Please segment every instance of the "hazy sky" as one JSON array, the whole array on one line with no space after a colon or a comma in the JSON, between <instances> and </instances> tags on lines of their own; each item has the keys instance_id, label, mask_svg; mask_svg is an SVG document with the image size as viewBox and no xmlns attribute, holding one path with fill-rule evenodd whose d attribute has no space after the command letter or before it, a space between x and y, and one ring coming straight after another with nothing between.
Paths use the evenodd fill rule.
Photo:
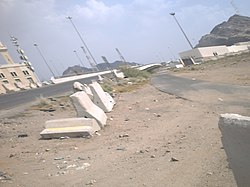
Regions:
<instances>
[{"instance_id":1,"label":"hazy sky","mask_svg":"<svg viewBox=\"0 0 250 187\"><path fill-rule=\"evenodd\" d=\"M17 37L21 46L32 63L40 79L48 79L51 75L42 58L33 44L37 43L45 58L53 70L55 74L61 73L69 66L81 64L73 51L76 50L79 56L83 61L85 66L89 67L88 63L80 47L82 44L72 25L65 17L69 16L73 17L73 21L87 44L93 55L98 63L102 62L101 56L106 56L109 61L113 62L120 59L114 48L119 49L127 61L131 61L144 64L170 60L178 57L179 52L190 49L188 44L172 16L168 13L175 12L177 18L193 45L196 45L201 36L210 32L214 26L226 20L236 12L229 0L212 0L208 1L194 0L88 0L0 0L0 41L8 47L9 51L15 62L19 62L18 56L13 45L10 40L10 35ZM250 0L234 0L233 4L237 7L241 15L250 16ZM4 60L0 57L0 64Z\"/></svg>"}]
</instances>

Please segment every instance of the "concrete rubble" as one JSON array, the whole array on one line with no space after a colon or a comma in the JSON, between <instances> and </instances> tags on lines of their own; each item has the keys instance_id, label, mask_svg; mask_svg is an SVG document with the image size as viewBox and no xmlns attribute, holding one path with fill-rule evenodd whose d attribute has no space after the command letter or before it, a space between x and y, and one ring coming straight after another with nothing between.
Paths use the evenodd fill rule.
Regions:
<instances>
[{"instance_id":1,"label":"concrete rubble","mask_svg":"<svg viewBox=\"0 0 250 187\"><path fill-rule=\"evenodd\" d=\"M43 139L50 139L55 138L66 137L66 136L71 138L78 137L85 137L92 136L96 131L100 130L100 128L96 121L94 119L86 118L65 118L67 119L62 119L46 121L45 125L45 129L40 133Z\"/></svg>"},{"instance_id":2,"label":"concrete rubble","mask_svg":"<svg viewBox=\"0 0 250 187\"><path fill-rule=\"evenodd\" d=\"M99 107L105 112L109 112L112 111L113 107L115 103L114 99L108 94L110 93L104 92L104 91L100 85L100 84L94 81L89 86L93 94L93 103L97 105Z\"/></svg>"},{"instance_id":3,"label":"concrete rubble","mask_svg":"<svg viewBox=\"0 0 250 187\"><path fill-rule=\"evenodd\" d=\"M218 125L220 130L222 134L222 141L224 149L228 158L229 164L233 171L234 176L236 180L238 187L245 187L249 186L250 182L250 117L243 116L236 114L221 114Z\"/></svg>"},{"instance_id":4,"label":"concrete rubble","mask_svg":"<svg viewBox=\"0 0 250 187\"><path fill-rule=\"evenodd\" d=\"M77 92L71 95L70 98L77 112L77 116L80 117L92 118L96 120L101 128L105 126L106 125L107 117L103 110L94 104L88 96L84 91L80 91L82 92Z\"/></svg>"}]
</instances>

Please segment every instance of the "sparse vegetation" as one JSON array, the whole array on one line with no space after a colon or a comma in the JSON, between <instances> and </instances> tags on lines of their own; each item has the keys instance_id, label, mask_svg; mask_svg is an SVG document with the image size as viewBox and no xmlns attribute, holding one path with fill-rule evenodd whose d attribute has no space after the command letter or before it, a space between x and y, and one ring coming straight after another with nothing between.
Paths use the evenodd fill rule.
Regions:
<instances>
[{"instance_id":1,"label":"sparse vegetation","mask_svg":"<svg viewBox=\"0 0 250 187\"><path fill-rule=\"evenodd\" d=\"M149 72L145 71L141 71L137 69L123 67L121 70L126 78L125 79L121 79L116 83L110 80L106 79L105 80L102 85L103 90L109 93L115 92L116 93L129 92L135 90L139 88L145 84L149 82L148 81L151 75Z\"/></svg>"}]
</instances>

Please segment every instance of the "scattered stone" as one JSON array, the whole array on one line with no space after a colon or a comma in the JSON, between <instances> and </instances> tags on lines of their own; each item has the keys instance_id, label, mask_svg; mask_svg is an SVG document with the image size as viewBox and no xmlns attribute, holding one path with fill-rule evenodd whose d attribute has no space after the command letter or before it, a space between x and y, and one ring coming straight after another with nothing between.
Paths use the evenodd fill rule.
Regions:
<instances>
[{"instance_id":1,"label":"scattered stone","mask_svg":"<svg viewBox=\"0 0 250 187\"><path fill-rule=\"evenodd\" d=\"M155 158L156 156L155 155L151 155L151 158Z\"/></svg>"},{"instance_id":2,"label":"scattered stone","mask_svg":"<svg viewBox=\"0 0 250 187\"><path fill-rule=\"evenodd\" d=\"M54 160L63 160L65 158L63 157L58 157L54 158Z\"/></svg>"},{"instance_id":3,"label":"scattered stone","mask_svg":"<svg viewBox=\"0 0 250 187\"><path fill-rule=\"evenodd\" d=\"M142 150L140 150L140 153L144 153L144 151Z\"/></svg>"},{"instance_id":4,"label":"scattered stone","mask_svg":"<svg viewBox=\"0 0 250 187\"><path fill-rule=\"evenodd\" d=\"M82 163L84 164L80 167L77 167L76 170L82 170L86 169L91 165L88 163Z\"/></svg>"},{"instance_id":5,"label":"scattered stone","mask_svg":"<svg viewBox=\"0 0 250 187\"><path fill-rule=\"evenodd\" d=\"M145 108L146 112L147 111L151 110L149 108Z\"/></svg>"},{"instance_id":6,"label":"scattered stone","mask_svg":"<svg viewBox=\"0 0 250 187\"><path fill-rule=\"evenodd\" d=\"M129 118L125 118L125 121L129 121Z\"/></svg>"},{"instance_id":7,"label":"scattered stone","mask_svg":"<svg viewBox=\"0 0 250 187\"><path fill-rule=\"evenodd\" d=\"M212 175L214 173L210 172L207 172L207 175Z\"/></svg>"},{"instance_id":8,"label":"scattered stone","mask_svg":"<svg viewBox=\"0 0 250 187\"><path fill-rule=\"evenodd\" d=\"M10 158L14 157L15 155L14 154L10 154L9 157Z\"/></svg>"},{"instance_id":9,"label":"scattered stone","mask_svg":"<svg viewBox=\"0 0 250 187\"><path fill-rule=\"evenodd\" d=\"M28 137L28 134L24 133L23 134L19 134L18 137L18 138L23 137Z\"/></svg>"},{"instance_id":10,"label":"scattered stone","mask_svg":"<svg viewBox=\"0 0 250 187\"><path fill-rule=\"evenodd\" d=\"M115 150L125 151L127 149L124 147L119 147Z\"/></svg>"},{"instance_id":11,"label":"scattered stone","mask_svg":"<svg viewBox=\"0 0 250 187\"><path fill-rule=\"evenodd\" d=\"M157 117L161 117L161 115L156 113L153 114Z\"/></svg>"},{"instance_id":12,"label":"scattered stone","mask_svg":"<svg viewBox=\"0 0 250 187\"><path fill-rule=\"evenodd\" d=\"M172 156L170 161L172 162L176 162L179 161L177 158L173 157Z\"/></svg>"},{"instance_id":13,"label":"scattered stone","mask_svg":"<svg viewBox=\"0 0 250 187\"><path fill-rule=\"evenodd\" d=\"M11 177L4 172L0 171L0 180L11 180Z\"/></svg>"},{"instance_id":14,"label":"scattered stone","mask_svg":"<svg viewBox=\"0 0 250 187\"><path fill-rule=\"evenodd\" d=\"M130 110L132 110L132 107L127 108Z\"/></svg>"},{"instance_id":15,"label":"scattered stone","mask_svg":"<svg viewBox=\"0 0 250 187\"><path fill-rule=\"evenodd\" d=\"M223 99L222 98L218 98L219 101L223 101Z\"/></svg>"},{"instance_id":16,"label":"scattered stone","mask_svg":"<svg viewBox=\"0 0 250 187\"><path fill-rule=\"evenodd\" d=\"M119 138L128 137L130 136L127 134L122 134L124 135L119 135Z\"/></svg>"},{"instance_id":17,"label":"scattered stone","mask_svg":"<svg viewBox=\"0 0 250 187\"><path fill-rule=\"evenodd\" d=\"M94 133L98 136L101 136L101 134L97 132Z\"/></svg>"},{"instance_id":18,"label":"scattered stone","mask_svg":"<svg viewBox=\"0 0 250 187\"><path fill-rule=\"evenodd\" d=\"M157 102L159 101L156 99L152 101Z\"/></svg>"},{"instance_id":19,"label":"scattered stone","mask_svg":"<svg viewBox=\"0 0 250 187\"><path fill-rule=\"evenodd\" d=\"M47 152L48 152L51 150L49 149L44 150Z\"/></svg>"},{"instance_id":20,"label":"scattered stone","mask_svg":"<svg viewBox=\"0 0 250 187\"><path fill-rule=\"evenodd\" d=\"M94 185L94 183L98 182L95 180L91 180L87 183L85 184L88 185Z\"/></svg>"}]
</instances>

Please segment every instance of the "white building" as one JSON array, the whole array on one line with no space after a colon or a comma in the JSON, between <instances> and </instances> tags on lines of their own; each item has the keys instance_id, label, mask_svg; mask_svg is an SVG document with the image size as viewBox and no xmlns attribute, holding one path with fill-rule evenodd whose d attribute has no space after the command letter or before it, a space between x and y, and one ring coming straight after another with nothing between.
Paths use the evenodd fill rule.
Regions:
<instances>
[{"instance_id":1,"label":"white building","mask_svg":"<svg viewBox=\"0 0 250 187\"><path fill-rule=\"evenodd\" d=\"M186 51L179 53L180 58L183 65L186 66L188 65L201 63L208 60L215 60L219 58L222 58L228 55L238 54L244 52L248 52L250 48L250 42L241 42L243 43L238 43L234 45L230 46L222 45L224 46L218 46L204 47L196 48Z\"/></svg>"}]
</instances>

